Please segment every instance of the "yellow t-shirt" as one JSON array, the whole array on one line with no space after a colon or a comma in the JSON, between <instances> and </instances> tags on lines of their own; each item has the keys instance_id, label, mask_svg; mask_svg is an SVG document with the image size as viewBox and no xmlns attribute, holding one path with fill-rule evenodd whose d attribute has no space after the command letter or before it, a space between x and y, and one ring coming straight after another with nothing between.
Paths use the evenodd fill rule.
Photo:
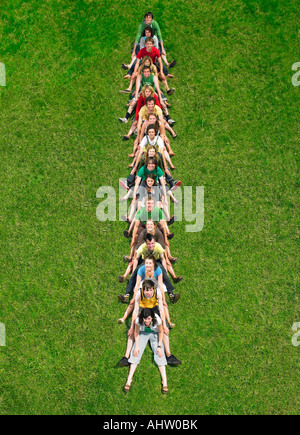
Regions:
<instances>
[{"instance_id":1,"label":"yellow t-shirt","mask_svg":"<svg viewBox=\"0 0 300 435\"><path fill-rule=\"evenodd\" d=\"M160 257L160 255L164 253L164 249L162 247L159 243L156 243L155 246L153 253L149 253L148 248L146 243L143 243L137 251L137 255L142 257L142 258L144 261L146 257L147 259L147 256L152 255L157 261Z\"/></svg>"},{"instance_id":2,"label":"yellow t-shirt","mask_svg":"<svg viewBox=\"0 0 300 435\"><path fill-rule=\"evenodd\" d=\"M146 120L146 115L148 114L148 110L146 105L144 105L141 109L139 113L139 115L142 119ZM154 112L153 112L155 115L162 116L162 111L159 106L155 105L154 110Z\"/></svg>"}]
</instances>

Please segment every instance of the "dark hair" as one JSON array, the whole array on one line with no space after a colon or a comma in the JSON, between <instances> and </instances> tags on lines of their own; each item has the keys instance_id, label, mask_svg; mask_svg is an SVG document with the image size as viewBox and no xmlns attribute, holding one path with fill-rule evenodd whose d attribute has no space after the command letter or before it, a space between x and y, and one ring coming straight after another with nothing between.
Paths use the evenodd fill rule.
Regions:
<instances>
[{"instance_id":1,"label":"dark hair","mask_svg":"<svg viewBox=\"0 0 300 435\"><path fill-rule=\"evenodd\" d=\"M149 157L146 161L146 162L145 166L147 167L149 163L151 163L155 164L155 167L157 167L157 161L155 157Z\"/></svg>"},{"instance_id":2,"label":"dark hair","mask_svg":"<svg viewBox=\"0 0 300 435\"><path fill-rule=\"evenodd\" d=\"M146 241L150 241L151 242L154 238L154 236L152 234L148 233L147 233L146 237Z\"/></svg>"},{"instance_id":3,"label":"dark hair","mask_svg":"<svg viewBox=\"0 0 300 435\"><path fill-rule=\"evenodd\" d=\"M145 101L146 106L149 101L153 101L155 105L156 101L155 98L151 96L150 96L146 98Z\"/></svg>"},{"instance_id":4,"label":"dark hair","mask_svg":"<svg viewBox=\"0 0 300 435\"><path fill-rule=\"evenodd\" d=\"M155 326L157 322L156 319L154 310L149 308L143 308L139 316L139 324L141 325L143 324L143 320L149 317L149 315L152 319L152 325Z\"/></svg>"},{"instance_id":5,"label":"dark hair","mask_svg":"<svg viewBox=\"0 0 300 435\"><path fill-rule=\"evenodd\" d=\"M148 178L152 179L154 182L153 186L157 186L156 178L154 174L150 173L146 175L146 177L145 182L146 182Z\"/></svg>"},{"instance_id":6,"label":"dark hair","mask_svg":"<svg viewBox=\"0 0 300 435\"><path fill-rule=\"evenodd\" d=\"M152 27L150 26L146 26L143 32L143 35L141 36L145 36L146 29L147 30L151 32L151 37L155 36L154 35L154 31Z\"/></svg>"},{"instance_id":7,"label":"dark hair","mask_svg":"<svg viewBox=\"0 0 300 435\"><path fill-rule=\"evenodd\" d=\"M144 66L142 70L142 72L143 72L148 69L151 71L151 70L150 66ZM147 98L148 98L148 97L147 96Z\"/></svg>"},{"instance_id":8,"label":"dark hair","mask_svg":"<svg viewBox=\"0 0 300 435\"><path fill-rule=\"evenodd\" d=\"M157 135L157 126L155 124L151 124L147 127L147 131L148 133L150 129L154 129L155 131L155 135Z\"/></svg>"},{"instance_id":9,"label":"dark hair","mask_svg":"<svg viewBox=\"0 0 300 435\"><path fill-rule=\"evenodd\" d=\"M145 13L144 18L148 17L146 16L151 16L153 20L153 16L152 12L148 11L150 12Z\"/></svg>"}]
</instances>

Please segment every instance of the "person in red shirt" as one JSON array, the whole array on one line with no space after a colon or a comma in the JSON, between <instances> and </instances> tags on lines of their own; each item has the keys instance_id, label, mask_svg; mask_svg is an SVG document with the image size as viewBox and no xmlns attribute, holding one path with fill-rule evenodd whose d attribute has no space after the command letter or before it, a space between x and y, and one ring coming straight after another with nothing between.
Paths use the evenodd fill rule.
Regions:
<instances>
[{"instance_id":1,"label":"person in red shirt","mask_svg":"<svg viewBox=\"0 0 300 435\"><path fill-rule=\"evenodd\" d=\"M159 50L154 47L154 43L153 38L149 37L151 38L146 38L145 44L145 48L141 49L138 53L137 56L137 60L133 74L136 78L140 62L139 62L143 57L147 56L151 57L151 58L153 62L157 66L159 73L159 75L162 80L166 80L165 73L164 75L163 69L163 65L161 57Z\"/></svg>"}]
</instances>

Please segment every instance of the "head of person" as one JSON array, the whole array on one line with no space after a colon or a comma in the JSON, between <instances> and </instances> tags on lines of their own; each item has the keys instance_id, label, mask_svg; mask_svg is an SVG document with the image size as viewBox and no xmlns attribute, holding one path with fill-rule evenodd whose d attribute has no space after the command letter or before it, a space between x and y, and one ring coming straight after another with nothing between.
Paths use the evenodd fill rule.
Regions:
<instances>
[{"instance_id":1,"label":"head of person","mask_svg":"<svg viewBox=\"0 0 300 435\"><path fill-rule=\"evenodd\" d=\"M151 73L151 71L150 66L144 66L142 70L142 72L145 78L148 79L150 77Z\"/></svg>"},{"instance_id":2,"label":"head of person","mask_svg":"<svg viewBox=\"0 0 300 435\"><path fill-rule=\"evenodd\" d=\"M155 170L157 166L157 162L155 158L148 158L146 162L146 166L148 170L149 171L151 172Z\"/></svg>"},{"instance_id":3,"label":"head of person","mask_svg":"<svg viewBox=\"0 0 300 435\"><path fill-rule=\"evenodd\" d=\"M153 113L149 113L147 116L148 125L153 124L157 126L157 130L159 126L158 124L158 121L157 116Z\"/></svg>"},{"instance_id":4,"label":"head of person","mask_svg":"<svg viewBox=\"0 0 300 435\"><path fill-rule=\"evenodd\" d=\"M154 313L153 309L147 308L145 308L141 310L139 317L139 321L140 325L144 325L143 324L147 327L150 327L150 325L155 326L157 322L156 321L155 313ZM154 290L153 291L154 293Z\"/></svg>"},{"instance_id":5,"label":"head of person","mask_svg":"<svg viewBox=\"0 0 300 435\"><path fill-rule=\"evenodd\" d=\"M146 208L148 213L152 212L155 206L155 202L153 198L149 197L147 200L146 204ZM147 237L146 242L147 243L149 241ZM156 241L153 238L154 242Z\"/></svg>"},{"instance_id":6,"label":"head of person","mask_svg":"<svg viewBox=\"0 0 300 435\"><path fill-rule=\"evenodd\" d=\"M146 66L150 66L151 69L153 65L152 57L151 59L151 57L147 55L148 56L144 56L144 58L143 58L141 66L143 67Z\"/></svg>"},{"instance_id":7,"label":"head of person","mask_svg":"<svg viewBox=\"0 0 300 435\"><path fill-rule=\"evenodd\" d=\"M155 231L156 226L154 221L150 220L149 219L146 223L146 226L147 234L149 233L153 235Z\"/></svg>"},{"instance_id":8,"label":"head of person","mask_svg":"<svg viewBox=\"0 0 300 435\"><path fill-rule=\"evenodd\" d=\"M153 20L153 16L152 12L148 11L144 16L144 20L146 24L147 25L151 25Z\"/></svg>"},{"instance_id":9,"label":"head of person","mask_svg":"<svg viewBox=\"0 0 300 435\"><path fill-rule=\"evenodd\" d=\"M156 268L157 267L156 262L153 256L150 256L145 259L145 270L149 272L154 271Z\"/></svg>"},{"instance_id":10,"label":"head of person","mask_svg":"<svg viewBox=\"0 0 300 435\"><path fill-rule=\"evenodd\" d=\"M157 129L155 125L154 124L150 124L147 129L147 133L151 141L152 140L153 140L157 134Z\"/></svg>"},{"instance_id":11,"label":"head of person","mask_svg":"<svg viewBox=\"0 0 300 435\"><path fill-rule=\"evenodd\" d=\"M148 85L144 85L142 89L142 94L145 99L149 97L150 96L154 96L154 88L153 90L152 86Z\"/></svg>"},{"instance_id":12,"label":"head of person","mask_svg":"<svg viewBox=\"0 0 300 435\"><path fill-rule=\"evenodd\" d=\"M156 180L154 175L152 174L148 174L145 181L146 181L147 188L148 187L150 188L156 185ZM155 153L155 148L154 150L154 155Z\"/></svg>"},{"instance_id":13,"label":"head of person","mask_svg":"<svg viewBox=\"0 0 300 435\"><path fill-rule=\"evenodd\" d=\"M146 26L144 30L144 36L147 38L152 37L152 39L154 35L154 31L152 27L150 26Z\"/></svg>"},{"instance_id":14,"label":"head of person","mask_svg":"<svg viewBox=\"0 0 300 435\"><path fill-rule=\"evenodd\" d=\"M148 278L144 280L142 285L142 289L146 298L149 299L151 299L154 295L155 288L155 284L153 280Z\"/></svg>"},{"instance_id":15,"label":"head of person","mask_svg":"<svg viewBox=\"0 0 300 435\"><path fill-rule=\"evenodd\" d=\"M155 98L151 96L151 97L146 98L146 100L145 101L148 112L150 112L150 113L154 111L155 105Z\"/></svg>"},{"instance_id":16,"label":"head of person","mask_svg":"<svg viewBox=\"0 0 300 435\"><path fill-rule=\"evenodd\" d=\"M145 43L145 45L147 52L151 52L154 45L154 41L152 37L148 38L146 38Z\"/></svg>"}]
</instances>

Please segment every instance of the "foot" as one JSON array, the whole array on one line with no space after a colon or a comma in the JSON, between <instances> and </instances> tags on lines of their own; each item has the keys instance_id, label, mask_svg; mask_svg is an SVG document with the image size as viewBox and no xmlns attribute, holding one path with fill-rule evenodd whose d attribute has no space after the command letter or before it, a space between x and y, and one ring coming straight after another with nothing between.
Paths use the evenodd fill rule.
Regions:
<instances>
[{"instance_id":1,"label":"foot","mask_svg":"<svg viewBox=\"0 0 300 435\"><path fill-rule=\"evenodd\" d=\"M123 234L125 238L129 238L130 236L128 229L127 231L126 229L123 233Z\"/></svg>"},{"instance_id":2,"label":"foot","mask_svg":"<svg viewBox=\"0 0 300 435\"><path fill-rule=\"evenodd\" d=\"M122 367L124 366L128 366L130 365L128 361L128 357L127 359L125 356L118 362L118 365Z\"/></svg>"},{"instance_id":3,"label":"foot","mask_svg":"<svg viewBox=\"0 0 300 435\"><path fill-rule=\"evenodd\" d=\"M131 223L129 219L127 219L129 218L124 215L121 216L122 220L123 220L127 223L130 224Z\"/></svg>"},{"instance_id":4,"label":"foot","mask_svg":"<svg viewBox=\"0 0 300 435\"><path fill-rule=\"evenodd\" d=\"M174 233L171 233L167 235L168 240L170 240L174 237Z\"/></svg>"},{"instance_id":5,"label":"foot","mask_svg":"<svg viewBox=\"0 0 300 435\"><path fill-rule=\"evenodd\" d=\"M124 254L123 259L123 261L126 263L130 263L131 262L131 258L129 256L125 256Z\"/></svg>"},{"instance_id":6,"label":"foot","mask_svg":"<svg viewBox=\"0 0 300 435\"><path fill-rule=\"evenodd\" d=\"M119 91L121 94L127 94L131 93L131 90L130 89L127 89Z\"/></svg>"},{"instance_id":7,"label":"foot","mask_svg":"<svg viewBox=\"0 0 300 435\"><path fill-rule=\"evenodd\" d=\"M127 384L125 384L124 388L124 392L128 393L130 391L131 385Z\"/></svg>"},{"instance_id":8,"label":"foot","mask_svg":"<svg viewBox=\"0 0 300 435\"><path fill-rule=\"evenodd\" d=\"M118 295L118 300L123 303L127 303L129 300L129 295L127 294L123 295Z\"/></svg>"},{"instance_id":9,"label":"foot","mask_svg":"<svg viewBox=\"0 0 300 435\"><path fill-rule=\"evenodd\" d=\"M134 158L134 154L132 153L133 154L128 154L129 159L130 158Z\"/></svg>"},{"instance_id":10,"label":"foot","mask_svg":"<svg viewBox=\"0 0 300 435\"><path fill-rule=\"evenodd\" d=\"M169 296L171 300L171 301L174 305L180 298L180 294L170 294Z\"/></svg>"},{"instance_id":11,"label":"foot","mask_svg":"<svg viewBox=\"0 0 300 435\"><path fill-rule=\"evenodd\" d=\"M128 65L127 65L123 63L122 62L121 68L125 70L128 70L129 69Z\"/></svg>"},{"instance_id":12,"label":"foot","mask_svg":"<svg viewBox=\"0 0 300 435\"><path fill-rule=\"evenodd\" d=\"M174 75L173 74L169 74L168 73L167 78L174 78Z\"/></svg>"},{"instance_id":13,"label":"foot","mask_svg":"<svg viewBox=\"0 0 300 435\"><path fill-rule=\"evenodd\" d=\"M118 278L118 279L120 283L124 283L125 279L124 276L119 275Z\"/></svg>"},{"instance_id":14,"label":"foot","mask_svg":"<svg viewBox=\"0 0 300 435\"><path fill-rule=\"evenodd\" d=\"M126 180L125 182L121 180L119 182L119 186L125 188L123 189L129 190L129 187Z\"/></svg>"},{"instance_id":15,"label":"foot","mask_svg":"<svg viewBox=\"0 0 300 435\"><path fill-rule=\"evenodd\" d=\"M124 117L125 118L118 118L118 121L121 123L128 123L128 119Z\"/></svg>"},{"instance_id":16,"label":"foot","mask_svg":"<svg viewBox=\"0 0 300 435\"><path fill-rule=\"evenodd\" d=\"M175 132L173 136L172 134L172 138L174 138L174 140L177 136L177 134Z\"/></svg>"},{"instance_id":17,"label":"foot","mask_svg":"<svg viewBox=\"0 0 300 435\"><path fill-rule=\"evenodd\" d=\"M123 324L124 322L123 318L119 318L121 319L118 319L117 323L119 324Z\"/></svg>"},{"instance_id":18,"label":"foot","mask_svg":"<svg viewBox=\"0 0 300 435\"><path fill-rule=\"evenodd\" d=\"M127 135L124 135L122 139L124 141L126 141L130 139Z\"/></svg>"},{"instance_id":19,"label":"foot","mask_svg":"<svg viewBox=\"0 0 300 435\"><path fill-rule=\"evenodd\" d=\"M169 323L169 329L173 329L175 326L175 324L173 323ZM119 320L120 320L120 319L119 318Z\"/></svg>"},{"instance_id":20,"label":"foot","mask_svg":"<svg viewBox=\"0 0 300 435\"><path fill-rule=\"evenodd\" d=\"M163 386L162 384L162 392L163 394L167 394L169 392L167 384L166 386Z\"/></svg>"},{"instance_id":21,"label":"foot","mask_svg":"<svg viewBox=\"0 0 300 435\"><path fill-rule=\"evenodd\" d=\"M175 222L176 218L175 216L172 216L168 222L167 222L169 226L173 224Z\"/></svg>"},{"instance_id":22,"label":"foot","mask_svg":"<svg viewBox=\"0 0 300 435\"><path fill-rule=\"evenodd\" d=\"M182 362L178 360L175 356L171 354L171 355L166 358L167 360L167 364L170 365L180 365L181 363Z\"/></svg>"},{"instance_id":23,"label":"foot","mask_svg":"<svg viewBox=\"0 0 300 435\"><path fill-rule=\"evenodd\" d=\"M173 278L173 282L176 283L177 283L183 280L183 278L184 277L181 276Z\"/></svg>"},{"instance_id":24,"label":"foot","mask_svg":"<svg viewBox=\"0 0 300 435\"><path fill-rule=\"evenodd\" d=\"M170 89L167 91L168 96L169 95L173 95L174 94L176 89L174 88Z\"/></svg>"},{"instance_id":25,"label":"foot","mask_svg":"<svg viewBox=\"0 0 300 435\"><path fill-rule=\"evenodd\" d=\"M175 66L177 62L175 61L177 60L172 60L168 67L169 68L171 68Z\"/></svg>"},{"instance_id":26,"label":"foot","mask_svg":"<svg viewBox=\"0 0 300 435\"><path fill-rule=\"evenodd\" d=\"M176 121L170 118L168 120L168 124L171 126L175 124Z\"/></svg>"},{"instance_id":27,"label":"foot","mask_svg":"<svg viewBox=\"0 0 300 435\"><path fill-rule=\"evenodd\" d=\"M174 192L177 188L181 186L181 181L174 181L172 186L171 187L171 191Z\"/></svg>"},{"instance_id":28,"label":"foot","mask_svg":"<svg viewBox=\"0 0 300 435\"><path fill-rule=\"evenodd\" d=\"M176 257L172 257L171 259L170 257L170 262L173 264L177 262L178 260L178 258Z\"/></svg>"}]
</instances>

